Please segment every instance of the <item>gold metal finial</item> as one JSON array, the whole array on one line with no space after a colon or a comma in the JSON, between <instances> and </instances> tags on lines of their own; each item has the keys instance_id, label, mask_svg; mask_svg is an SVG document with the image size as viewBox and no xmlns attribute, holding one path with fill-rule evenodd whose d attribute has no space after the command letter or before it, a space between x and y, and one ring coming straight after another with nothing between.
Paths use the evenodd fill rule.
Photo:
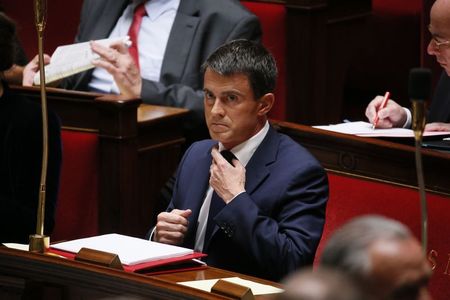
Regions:
<instances>
[{"instance_id":1,"label":"gold metal finial","mask_svg":"<svg viewBox=\"0 0 450 300\"><path fill-rule=\"evenodd\" d=\"M428 213L424 179L421 152L421 145L426 121L425 118L425 109L423 101L412 101L413 112L412 128L414 132L415 138L415 151L416 169L418 184L418 188L420 197L421 213L421 232L422 248L424 253L427 253L428 237Z\"/></svg>"}]
</instances>

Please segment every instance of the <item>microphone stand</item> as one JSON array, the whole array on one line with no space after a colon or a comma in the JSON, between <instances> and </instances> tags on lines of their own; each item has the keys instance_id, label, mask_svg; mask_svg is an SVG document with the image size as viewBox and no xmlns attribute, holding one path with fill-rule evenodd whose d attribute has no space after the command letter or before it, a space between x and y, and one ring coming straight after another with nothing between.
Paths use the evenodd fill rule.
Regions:
<instances>
[{"instance_id":1,"label":"microphone stand","mask_svg":"<svg viewBox=\"0 0 450 300\"><path fill-rule=\"evenodd\" d=\"M37 31L38 37L39 68L40 74L40 81L41 101L42 113L43 145L42 166L39 193L39 200L37 214L36 234L30 236L29 251L33 252L44 253L48 251L50 240L49 236L44 235L45 202L46 198L46 183L48 159L48 127L46 97L44 60L43 51L43 35L46 23L46 13L47 7L46 0L34 0L35 23Z\"/></svg>"},{"instance_id":2,"label":"microphone stand","mask_svg":"<svg viewBox=\"0 0 450 300\"><path fill-rule=\"evenodd\" d=\"M421 228L422 248L425 254L427 253L428 227L428 222L427 203L426 199L424 179L422 162L421 149L421 144L423 135L423 131L425 126L424 107L424 100L412 100L413 115L412 126L414 132L415 140L415 154L416 168L420 198L421 206Z\"/></svg>"}]
</instances>

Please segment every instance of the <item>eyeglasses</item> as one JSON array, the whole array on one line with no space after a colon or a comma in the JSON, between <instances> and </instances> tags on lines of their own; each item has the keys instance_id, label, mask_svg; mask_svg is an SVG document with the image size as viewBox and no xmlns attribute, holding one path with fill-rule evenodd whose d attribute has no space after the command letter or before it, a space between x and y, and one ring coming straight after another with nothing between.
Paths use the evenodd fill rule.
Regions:
<instances>
[{"instance_id":1,"label":"eyeglasses","mask_svg":"<svg viewBox=\"0 0 450 300\"><path fill-rule=\"evenodd\" d=\"M430 43L432 43L432 47L433 45L436 51L440 51L442 50L441 46L445 46L443 47L450 45L450 41L449 40L439 41L434 35L431 31L430 29L430 25L429 24L428 29L432 36Z\"/></svg>"},{"instance_id":2,"label":"eyeglasses","mask_svg":"<svg viewBox=\"0 0 450 300\"><path fill-rule=\"evenodd\" d=\"M445 46L443 47L450 45L450 41L449 40L441 41L438 40L434 37L432 37L431 42L434 47L436 51L440 51L443 49L440 47Z\"/></svg>"}]
</instances>

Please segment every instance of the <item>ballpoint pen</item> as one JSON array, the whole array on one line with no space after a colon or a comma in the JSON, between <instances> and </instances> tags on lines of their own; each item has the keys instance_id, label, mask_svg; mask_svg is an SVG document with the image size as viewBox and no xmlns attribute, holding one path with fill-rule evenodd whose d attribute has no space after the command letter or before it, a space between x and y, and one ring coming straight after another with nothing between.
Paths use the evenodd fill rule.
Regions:
<instances>
[{"instance_id":1,"label":"ballpoint pen","mask_svg":"<svg viewBox=\"0 0 450 300\"><path fill-rule=\"evenodd\" d=\"M386 107L388 101L390 96L390 92L388 91L386 91L386 92L379 108L379 110L380 110ZM378 111L377 111L374 119L372 129L375 129L379 119L378 115Z\"/></svg>"}]
</instances>

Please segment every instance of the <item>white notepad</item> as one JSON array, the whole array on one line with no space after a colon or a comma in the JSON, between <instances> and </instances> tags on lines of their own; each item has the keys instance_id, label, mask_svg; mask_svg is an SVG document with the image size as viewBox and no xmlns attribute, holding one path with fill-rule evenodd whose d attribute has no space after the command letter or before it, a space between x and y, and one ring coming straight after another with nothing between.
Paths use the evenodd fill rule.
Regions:
<instances>
[{"instance_id":1,"label":"white notepad","mask_svg":"<svg viewBox=\"0 0 450 300\"><path fill-rule=\"evenodd\" d=\"M317 126L312 126L315 128L348 134L351 134L364 137L414 137L414 131L410 129L402 128L378 129L379 128L373 129L371 123L360 121L355 122L350 122L331 125ZM423 136L428 136L449 135L450 132L439 132L427 131L423 133Z\"/></svg>"},{"instance_id":2,"label":"white notepad","mask_svg":"<svg viewBox=\"0 0 450 300\"><path fill-rule=\"evenodd\" d=\"M52 248L73 253L78 253L81 248L86 248L117 254L119 257L122 264L131 265L157 260L182 256L194 253L192 249L176 246L155 242L133 237L117 234L107 234L103 235L69 241L60 243L52 244L51 247Z\"/></svg>"}]
</instances>

